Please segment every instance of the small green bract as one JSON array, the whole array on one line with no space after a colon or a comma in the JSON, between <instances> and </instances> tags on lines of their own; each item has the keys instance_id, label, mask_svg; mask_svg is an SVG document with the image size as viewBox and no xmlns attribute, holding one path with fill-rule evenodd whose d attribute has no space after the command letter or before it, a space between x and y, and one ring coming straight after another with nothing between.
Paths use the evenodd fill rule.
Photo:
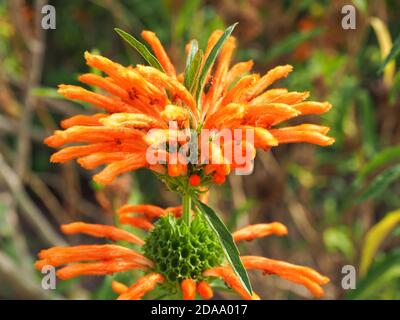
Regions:
<instances>
[{"instance_id":1,"label":"small green bract","mask_svg":"<svg viewBox=\"0 0 400 320\"><path fill-rule=\"evenodd\" d=\"M182 219L178 219L171 215L160 218L155 224L154 228L148 235L143 250L145 256L155 262L155 266L153 271L160 273L165 277L165 287L171 289L176 287L183 280L189 278L195 280L203 280L202 272L210 268L220 265L223 261L224 253L217 239L208 226L206 221L199 214L194 218L189 226L184 223Z\"/></svg>"}]
</instances>

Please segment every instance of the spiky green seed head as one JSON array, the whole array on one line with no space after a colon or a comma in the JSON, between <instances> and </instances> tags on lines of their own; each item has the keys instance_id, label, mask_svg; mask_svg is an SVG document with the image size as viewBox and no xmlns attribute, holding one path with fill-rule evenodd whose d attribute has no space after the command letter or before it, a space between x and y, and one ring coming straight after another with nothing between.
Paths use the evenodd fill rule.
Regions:
<instances>
[{"instance_id":1,"label":"spiky green seed head","mask_svg":"<svg viewBox=\"0 0 400 320\"><path fill-rule=\"evenodd\" d=\"M194 218L189 226L181 219L169 215L160 218L155 224L153 229L148 235L145 241L143 248L144 255L150 259L155 263L154 271L162 274L165 278L165 287L171 290L179 285L182 280L189 278L195 280L203 280L202 272L210 268L220 265L223 261L224 253L216 237L208 225L204 218L198 215Z\"/></svg>"}]
</instances>

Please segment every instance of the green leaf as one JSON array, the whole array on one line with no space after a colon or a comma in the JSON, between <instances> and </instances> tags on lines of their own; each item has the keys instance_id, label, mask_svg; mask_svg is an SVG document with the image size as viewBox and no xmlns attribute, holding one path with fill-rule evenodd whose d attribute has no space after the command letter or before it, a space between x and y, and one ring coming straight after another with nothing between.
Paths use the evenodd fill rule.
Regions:
<instances>
[{"instance_id":1,"label":"green leaf","mask_svg":"<svg viewBox=\"0 0 400 320\"><path fill-rule=\"evenodd\" d=\"M354 290L350 290L346 298L356 300L375 299L379 298L383 294L380 294L384 288L393 283L394 280L399 279L400 275L400 250L396 250L387 255L373 267L367 275L357 282L357 288Z\"/></svg>"},{"instance_id":2,"label":"green leaf","mask_svg":"<svg viewBox=\"0 0 400 320\"><path fill-rule=\"evenodd\" d=\"M235 243L231 234L225 225L212 208L203 203L199 200L195 198L194 201L198 208L205 217L212 230L213 230L219 240L227 258L237 276L248 293L252 296L252 289L250 281L246 270L244 267L240 258L239 251Z\"/></svg>"},{"instance_id":3,"label":"green leaf","mask_svg":"<svg viewBox=\"0 0 400 320\"><path fill-rule=\"evenodd\" d=\"M357 181L361 182L371 173L380 167L398 158L400 158L400 145L396 145L398 146L389 147L383 150L378 153L363 167L358 176Z\"/></svg>"},{"instance_id":4,"label":"green leaf","mask_svg":"<svg viewBox=\"0 0 400 320\"><path fill-rule=\"evenodd\" d=\"M221 36L217 42L211 50L205 62L199 78L199 81L196 94L196 98L197 106L201 105L199 104L200 101L201 93L204 87L206 78L216 59L222 46L231 34L238 23L235 23L227 28Z\"/></svg>"},{"instance_id":5,"label":"green leaf","mask_svg":"<svg viewBox=\"0 0 400 320\"><path fill-rule=\"evenodd\" d=\"M128 33L118 28L113 29L128 43L134 48L135 48L142 57L153 67L159 69L159 70L164 72L163 68L155 56L148 50L146 46L131 35Z\"/></svg>"},{"instance_id":6,"label":"green leaf","mask_svg":"<svg viewBox=\"0 0 400 320\"><path fill-rule=\"evenodd\" d=\"M400 209L395 211L388 213L381 221L376 224L367 232L361 254L360 265L360 274L363 275L367 274L368 269L372 262L374 257L380 246L385 239L390 233L400 222Z\"/></svg>"},{"instance_id":7,"label":"green leaf","mask_svg":"<svg viewBox=\"0 0 400 320\"><path fill-rule=\"evenodd\" d=\"M389 62L397 57L400 53L400 34L396 39L389 53L386 57L382 63L378 72L379 72L380 75L383 71L385 67Z\"/></svg>"},{"instance_id":8,"label":"green leaf","mask_svg":"<svg viewBox=\"0 0 400 320\"><path fill-rule=\"evenodd\" d=\"M198 42L192 39L189 53L187 59L184 77L184 85L191 93L195 90L203 59L203 51L198 49Z\"/></svg>"},{"instance_id":9,"label":"green leaf","mask_svg":"<svg viewBox=\"0 0 400 320\"><path fill-rule=\"evenodd\" d=\"M400 165L396 165L383 171L383 172L373 179L373 180L368 186L364 192L357 198L356 202L358 203L366 200L371 198L375 198L385 191L389 185L400 177Z\"/></svg>"}]
</instances>

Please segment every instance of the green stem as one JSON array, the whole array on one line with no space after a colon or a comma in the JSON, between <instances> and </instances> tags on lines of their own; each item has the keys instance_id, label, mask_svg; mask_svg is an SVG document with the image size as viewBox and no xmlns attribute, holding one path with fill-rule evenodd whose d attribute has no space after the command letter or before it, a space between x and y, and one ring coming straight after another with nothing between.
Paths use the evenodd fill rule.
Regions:
<instances>
[{"instance_id":1,"label":"green stem","mask_svg":"<svg viewBox=\"0 0 400 320\"><path fill-rule=\"evenodd\" d=\"M183 209L182 207L183 214L182 215L184 222L188 225L190 225L191 215L190 217L191 207L191 198L189 194L187 193L183 195L182 200Z\"/></svg>"}]
</instances>

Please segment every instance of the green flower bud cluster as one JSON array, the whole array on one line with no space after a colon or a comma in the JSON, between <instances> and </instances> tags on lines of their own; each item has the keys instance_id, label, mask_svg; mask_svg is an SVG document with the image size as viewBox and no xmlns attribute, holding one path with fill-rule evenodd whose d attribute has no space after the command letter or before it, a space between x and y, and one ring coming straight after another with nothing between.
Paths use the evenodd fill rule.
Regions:
<instances>
[{"instance_id":1,"label":"green flower bud cluster","mask_svg":"<svg viewBox=\"0 0 400 320\"><path fill-rule=\"evenodd\" d=\"M155 224L153 229L147 236L143 250L145 256L155 262L154 271L162 274L165 278L166 287L175 288L183 280L189 278L195 280L203 280L202 272L210 268L220 265L223 261L224 254L220 244L205 220L202 216L198 215L191 221L190 226L185 223L182 219L169 215L160 218Z\"/></svg>"}]
</instances>

